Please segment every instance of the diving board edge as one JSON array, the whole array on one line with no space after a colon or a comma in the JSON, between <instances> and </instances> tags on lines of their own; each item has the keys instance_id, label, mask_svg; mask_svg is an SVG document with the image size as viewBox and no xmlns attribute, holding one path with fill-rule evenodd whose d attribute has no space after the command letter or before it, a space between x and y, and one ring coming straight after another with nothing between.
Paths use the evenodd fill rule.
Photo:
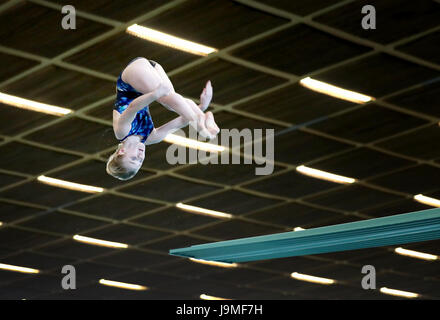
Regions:
<instances>
[{"instance_id":1,"label":"diving board edge","mask_svg":"<svg viewBox=\"0 0 440 320\"><path fill-rule=\"evenodd\" d=\"M242 262L302 255L350 250L431 240L440 239L440 208L426 210L390 216L341 224L298 231L285 232L269 235L260 236L195 245L185 248L171 249L169 254L183 257L226 262Z\"/></svg>"}]
</instances>

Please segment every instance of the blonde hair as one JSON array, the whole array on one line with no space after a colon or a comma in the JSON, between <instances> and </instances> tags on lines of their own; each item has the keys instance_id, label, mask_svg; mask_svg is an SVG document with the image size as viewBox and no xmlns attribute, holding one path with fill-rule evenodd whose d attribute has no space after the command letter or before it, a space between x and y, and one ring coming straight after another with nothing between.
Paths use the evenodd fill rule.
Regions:
<instances>
[{"instance_id":1,"label":"blonde hair","mask_svg":"<svg viewBox=\"0 0 440 320\"><path fill-rule=\"evenodd\" d=\"M110 175L120 180L128 180L135 176L138 171L139 170L134 170L124 167L122 163L123 155L119 154L118 153L122 145L122 143L121 142L116 150L109 158L106 165L106 172Z\"/></svg>"}]
</instances>

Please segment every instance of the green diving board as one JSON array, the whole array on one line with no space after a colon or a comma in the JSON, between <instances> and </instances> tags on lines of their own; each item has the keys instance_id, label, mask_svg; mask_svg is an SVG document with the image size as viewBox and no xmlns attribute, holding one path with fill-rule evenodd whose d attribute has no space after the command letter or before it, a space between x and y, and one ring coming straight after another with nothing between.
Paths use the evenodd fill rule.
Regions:
<instances>
[{"instance_id":1,"label":"green diving board","mask_svg":"<svg viewBox=\"0 0 440 320\"><path fill-rule=\"evenodd\" d=\"M252 237L190 246L191 247L170 250L170 255L221 262L245 262L268 259L334 252L385 246L440 239L440 207L421 211L341 224L298 231L280 233L269 235Z\"/></svg>"}]
</instances>

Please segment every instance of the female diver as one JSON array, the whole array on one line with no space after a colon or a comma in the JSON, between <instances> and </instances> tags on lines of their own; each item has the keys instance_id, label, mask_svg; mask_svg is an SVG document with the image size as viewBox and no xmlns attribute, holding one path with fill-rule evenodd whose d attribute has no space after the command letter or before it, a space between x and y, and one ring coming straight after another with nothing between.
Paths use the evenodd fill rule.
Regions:
<instances>
[{"instance_id":1,"label":"female diver","mask_svg":"<svg viewBox=\"0 0 440 320\"><path fill-rule=\"evenodd\" d=\"M141 167L145 157L145 145L157 143L161 141L169 134L189 124L195 128L203 137L213 139L219 131L211 111L204 113L212 99L212 87L210 81L208 81L200 97L200 105L198 106L191 100L183 97L174 91L173 85L158 62L139 57L130 62L118 78L116 87L117 95L113 115L113 128L116 137L120 142L116 150L108 159L106 169L107 173L121 180L127 180L133 177ZM149 106L153 101L157 101L166 108L179 114L180 116L156 129L149 113Z\"/></svg>"}]
</instances>

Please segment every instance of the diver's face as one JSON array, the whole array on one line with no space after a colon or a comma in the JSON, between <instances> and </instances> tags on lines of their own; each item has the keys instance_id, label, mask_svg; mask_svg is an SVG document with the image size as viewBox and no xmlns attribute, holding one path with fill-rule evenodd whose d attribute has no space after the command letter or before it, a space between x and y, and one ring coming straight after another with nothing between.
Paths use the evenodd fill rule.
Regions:
<instances>
[{"instance_id":1,"label":"diver's face","mask_svg":"<svg viewBox=\"0 0 440 320\"><path fill-rule=\"evenodd\" d=\"M129 145L122 148L121 151L123 154L123 161L125 165L129 167L134 169L138 169L141 167L145 157L145 146L143 143L139 142L139 143Z\"/></svg>"}]
</instances>

